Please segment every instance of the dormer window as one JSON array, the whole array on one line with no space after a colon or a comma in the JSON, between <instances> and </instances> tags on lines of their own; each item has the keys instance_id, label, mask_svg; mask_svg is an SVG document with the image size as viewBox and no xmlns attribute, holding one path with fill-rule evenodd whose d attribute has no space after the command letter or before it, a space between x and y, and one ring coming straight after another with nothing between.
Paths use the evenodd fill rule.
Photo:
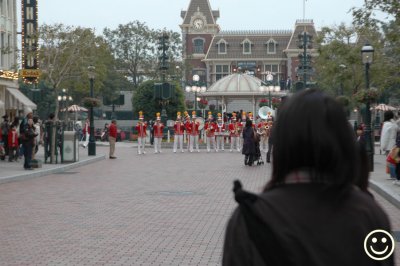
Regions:
<instances>
[{"instance_id":1,"label":"dormer window","mask_svg":"<svg viewBox=\"0 0 400 266\"><path fill-rule=\"evenodd\" d=\"M197 54L204 54L204 39L200 38L198 38L193 40L194 49L194 53Z\"/></svg>"},{"instance_id":2,"label":"dormer window","mask_svg":"<svg viewBox=\"0 0 400 266\"><path fill-rule=\"evenodd\" d=\"M270 39L267 43L267 53L270 54L275 54L276 52L276 47L277 43L272 39Z\"/></svg>"},{"instance_id":3,"label":"dormer window","mask_svg":"<svg viewBox=\"0 0 400 266\"><path fill-rule=\"evenodd\" d=\"M221 40L217 43L218 45L218 54L226 54L227 52L227 44L225 40Z\"/></svg>"},{"instance_id":4,"label":"dormer window","mask_svg":"<svg viewBox=\"0 0 400 266\"><path fill-rule=\"evenodd\" d=\"M243 50L243 54L251 54L251 45L252 45L250 41L250 40L247 39L243 41L242 44Z\"/></svg>"}]
</instances>

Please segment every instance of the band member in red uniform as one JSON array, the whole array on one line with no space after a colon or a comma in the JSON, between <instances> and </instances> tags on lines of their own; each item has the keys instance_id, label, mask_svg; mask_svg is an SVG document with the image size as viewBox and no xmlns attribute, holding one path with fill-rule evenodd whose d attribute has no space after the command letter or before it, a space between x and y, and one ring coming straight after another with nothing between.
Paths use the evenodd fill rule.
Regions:
<instances>
[{"instance_id":1,"label":"band member in red uniform","mask_svg":"<svg viewBox=\"0 0 400 266\"><path fill-rule=\"evenodd\" d=\"M213 119L212 112L208 112L208 120L206 124L204 125L204 129L206 133L206 140L207 148L207 152L211 152L210 151L211 142L213 144L213 148L216 152L217 151L216 147L215 136L216 125L213 121Z\"/></svg>"},{"instance_id":2,"label":"band member in red uniform","mask_svg":"<svg viewBox=\"0 0 400 266\"><path fill-rule=\"evenodd\" d=\"M176 153L178 146L178 142L182 153L184 152L183 147L183 136L185 127L181 117L181 112L177 112L177 120L175 121L174 128L174 141L173 152Z\"/></svg>"},{"instance_id":3,"label":"band member in red uniform","mask_svg":"<svg viewBox=\"0 0 400 266\"><path fill-rule=\"evenodd\" d=\"M144 118L143 113L141 110L139 113L139 121L135 128L138 132L138 154L145 154L145 142L147 134L146 133L147 125L144 121Z\"/></svg>"},{"instance_id":4,"label":"band member in red uniform","mask_svg":"<svg viewBox=\"0 0 400 266\"><path fill-rule=\"evenodd\" d=\"M224 151L224 139L225 127L224 123L222 119L221 113L218 113L217 123L216 134L215 132L216 138L217 147L216 151L218 152L221 148L222 151Z\"/></svg>"},{"instance_id":5,"label":"band member in red uniform","mask_svg":"<svg viewBox=\"0 0 400 266\"><path fill-rule=\"evenodd\" d=\"M154 125L153 124L154 134L154 153L161 153L161 146L163 135L164 124L161 121L160 112L156 113L156 121Z\"/></svg>"},{"instance_id":6,"label":"band member in red uniform","mask_svg":"<svg viewBox=\"0 0 400 266\"><path fill-rule=\"evenodd\" d=\"M233 113L232 116L231 122L229 125L229 131L231 140L230 153L234 149L235 144L236 146L237 151L240 151L240 133L241 131L240 124L241 123L237 122L236 115L236 113Z\"/></svg>"},{"instance_id":7,"label":"band member in red uniform","mask_svg":"<svg viewBox=\"0 0 400 266\"><path fill-rule=\"evenodd\" d=\"M184 124L185 128L186 135L187 141L186 139L187 143L187 151L191 150L190 149L191 130L192 130L190 117L187 111L184 112L185 118L186 120Z\"/></svg>"},{"instance_id":8,"label":"band member in red uniform","mask_svg":"<svg viewBox=\"0 0 400 266\"><path fill-rule=\"evenodd\" d=\"M190 138L190 152L193 152L193 148L195 144L198 153L199 151L200 153L199 146L199 142L198 144L199 138L199 129L200 123L195 121L196 117L196 111L193 111L192 114L192 121L190 124L191 131Z\"/></svg>"}]
</instances>

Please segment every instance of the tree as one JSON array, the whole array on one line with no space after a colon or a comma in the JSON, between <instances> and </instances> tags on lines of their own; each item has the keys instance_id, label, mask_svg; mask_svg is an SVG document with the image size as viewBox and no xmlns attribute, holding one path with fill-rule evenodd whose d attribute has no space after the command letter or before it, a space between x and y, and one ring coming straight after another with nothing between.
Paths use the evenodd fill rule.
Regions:
<instances>
[{"instance_id":1,"label":"tree","mask_svg":"<svg viewBox=\"0 0 400 266\"><path fill-rule=\"evenodd\" d=\"M171 66L167 73L170 76L175 75L175 66L179 64L181 53L181 45L180 34L176 32L163 30L155 30L150 28L144 23L137 21L133 21L124 25L120 24L117 29L113 30L106 28L104 29L103 33L117 61L117 67L121 73L126 76L132 83L134 88L137 88L144 79L156 79L160 77L160 73L158 70L158 60L159 52L157 49L157 41L162 32L167 32L170 37L170 48L168 53Z\"/></svg>"},{"instance_id":2,"label":"tree","mask_svg":"<svg viewBox=\"0 0 400 266\"><path fill-rule=\"evenodd\" d=\"M145 119L154 118L156 113L161 111L162 107L158 99L154 99L154 84L158 82L151 80L141 83L136 90L132 99L133 107L136 116L140 110L144 112ZM184 97L183 91L179 84L175 82L170 84L175 85L175 97L169 101L169 103L166 108L168 119L176 119L176 113L179 111L183 112L185 110Z\"/></svg>"}]
</instances>

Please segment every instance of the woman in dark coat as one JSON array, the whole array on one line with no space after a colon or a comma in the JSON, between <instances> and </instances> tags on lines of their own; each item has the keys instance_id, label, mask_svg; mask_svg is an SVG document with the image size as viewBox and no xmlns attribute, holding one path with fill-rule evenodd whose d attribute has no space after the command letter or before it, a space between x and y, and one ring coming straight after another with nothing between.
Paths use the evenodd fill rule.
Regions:
<instances>
[{"instance_id":1,"label":"woman in dark coat","mask_svg":"<svg viewBox=\"0 0 400 266\"><path fill-rule=\"evenodd\" d=\"M37 135L35 132L33 125L33 119L29 117L27 124L22 132L23 136L22 138L23 142L22 141L24 153L25 162L24 160L24 169L28 170L32 170L33 169L31 166L32 152L35 138Z\"/></svg>"},{"instance_id":2,"label":"woman in dark coat","mask_svg":"<svg viewBox=\"0 0 400 266\"><path fill-rule=\"evenodd\" d=\"M250 119L246 120L246 124L244 129L243 132L243 140L244 138L243 145L242 154L246 155L245 156L245 165L249 165L250 166L253 164L256 151L256 144L254 140L255 134L254 130L252 126L252 122Z\"/></svg>"}]
</instances>

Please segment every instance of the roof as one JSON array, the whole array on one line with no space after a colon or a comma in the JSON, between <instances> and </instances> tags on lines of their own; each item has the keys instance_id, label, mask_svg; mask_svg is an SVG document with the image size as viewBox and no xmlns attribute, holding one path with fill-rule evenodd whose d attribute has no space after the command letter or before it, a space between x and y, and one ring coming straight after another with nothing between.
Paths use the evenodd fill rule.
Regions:
<instances>
[{"instance_id":1,"label":"roof","mask_svg":"<svg viewBox=\"0 0 400 266\"><path fill-rule=\"evenodd\" d=\"M261 80L256 77L243 73L236 73L227 76L221 79L216 82L210 87L209 87L205 93L201 93L202 96L210 97L211 96L246 96L260 95L261 96L266 93L261 91L260 92ZM274 94L285 94L282 92L274 92Z\"/></svg>"},{"instance_id":2,"label":"roof","mask_svg":"<svg viewBox=\"0 0 400 266\"><path fill-rule=\"evenodd\" d=\"M192 17L195 13L200 12L205 16L206 20L206 24L215 24L217 19L219 16L219 11L217 10L212 10L210 5L209 0L191 0L188 7L187 11L181 11L181 16L183 19L183 24L190 24L191 20Z\"/></svg>"},{"instance_id":3,"label":"roof","mask_svg":"<svg viewBox=\"0 0 400 266\"><path fill-rule=\"evenodd\" d=\"M278 58L285 58L284 50L286 49L289 43L292 32L289 30L253 30L251 31L222 31L216 35L214 37L207 54L204 60L227 59L243 59ZM250 41L251 45L251 54L243 54L243 42L246 40ZM227 45L226 54L218 54L218 45L221 41L225 41ZM276 53L269 54L267 51L267 42L276 42Z\"/></svg>"},{"instance_id":4,"label":"roof","mask_svg":"<svg viewBox=\"0 0 400 266\"><path fill-rule=\"evenodd\" d=\"M298 46L298 35L303 33L305 31L309 34L313 36L314 40L316 38L317 34L317 32L314 26L313 20L307 19L305 20L297 20L295 25L295 29L292 34L290 42L287 48L288 49L299 49Z\"/></svg>"}]
</instances>

